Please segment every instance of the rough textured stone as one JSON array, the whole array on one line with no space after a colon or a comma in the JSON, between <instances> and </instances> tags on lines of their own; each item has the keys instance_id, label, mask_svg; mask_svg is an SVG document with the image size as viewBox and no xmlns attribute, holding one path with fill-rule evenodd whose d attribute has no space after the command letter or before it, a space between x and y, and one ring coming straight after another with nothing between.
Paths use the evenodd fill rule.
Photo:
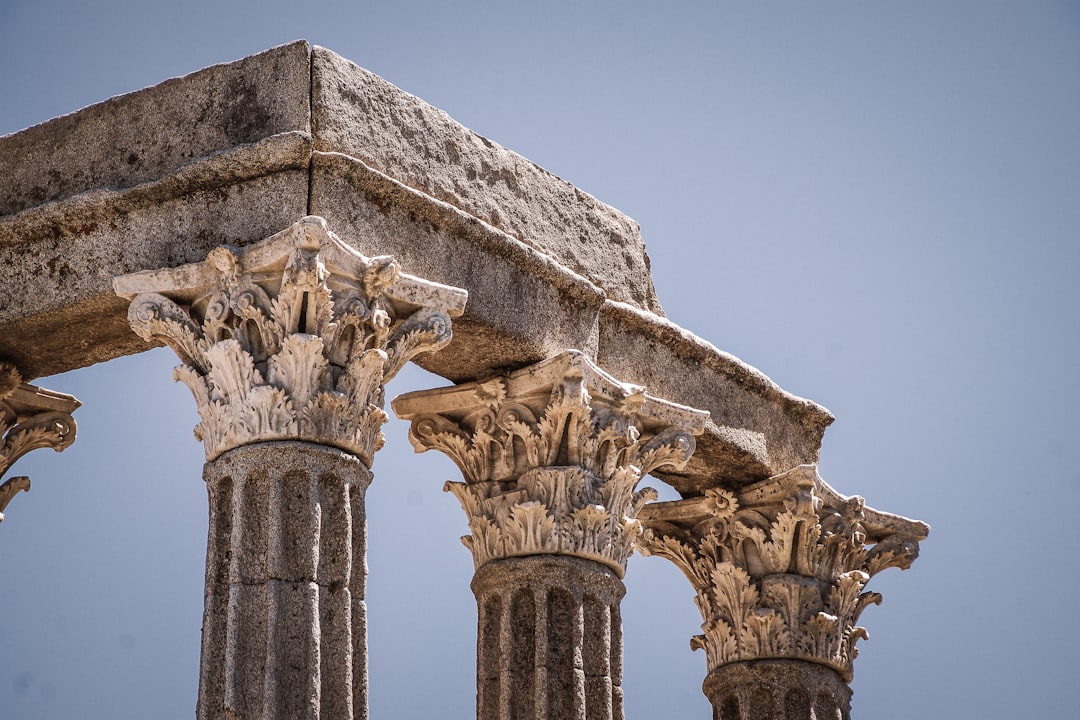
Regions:
<instances>
[{"instance_id":1,"label":"rough textured stone","mask_svg":"<svg viewBox=\"0 0 1080 720\"><path fill-rule=\"evenodd\" d=\"M147 344L131 332L126 320L127 302L116 296L112 287L114 275L199 261L221 244L243 245L259 241L291 224L306 213L307 172L292 169L225 185L196 183L181 194L160 186L174 183L171 178L118 193L107 192L82 196L0 220L0 285L6 289L0 297L0 355L15 363L26 376L33 377L57 373L147 349ZM203 170L208 176L227 159L208 160Z\"/></svg>"},{"instance_id":2,"label":"rough textured stone","mask_svg":"<svg viewBox=\"0 0 1080 720\"><path fill-rule=\"evenodd\" d=\"M456 207L549 256L603 288L610 297L662 314L652 283L647 254L636 222L526 159L461 126L444 113L330 51L315 46L312 65L313 131L317 150L348 154L402 183Z\"/></svg>"},{"instance_id":3,"label":"rough textured stone","mask_svg":"<svg viewBox=\"0 0 1080 720\"><path fill-rule=\"evenodd\" d=\"M644 385L657 396L710 411L710 425L698 442L698 449L683 473L665 473L661 477L686 495L700 494L702 488L760 480L799 465L816 463L824 431L834 417L819 405L786 392L763 373L669 321L625 304L607 301L601 309L598 363L623 380Z\"/></svg>"},{"instance_id":4,"label":"rough textured stone","mask_svg":"<svg viewBox=\"0 0 1080 720\"><path fill-rule=\"evenodd\" d=\"M235 62L217 65L136 92L119 96L0 139L0 165L6 172L0 187L0 215L12 214L28 208L100 188L120 189L154 181L197 159L289 131L309 132L310 52L306 41L296 41Z\"/></svg>"},{"instance_id":5,"label":"rough textured stone","mask_svg":"<svg viewBox=\"0 0 1080 720\"><path fill-rule=\"evenodd\" d=\"M398 258L407 271L438 282L468 289L471 295L463 316L454 323L455 338L447 350L418 360L420 365L453 381L469 380L508 367L519 367L572 347L595 354L599 308L604 301L603 292L593 283L483 221L410 188L346 155L318 153L313 158L311 211L326 218L328 223L365 253L389 253Z\"/></svg>"},{"instance_id":6,"label":"rough textured stone","mask_svg":"<svg viewBox=\"0 0 1080 720\"><path fill-rule=\"evenodd\" d=\"M476 137L441 113L328 52L316 50L314 65L304 43L296 43L228 65L219 66L98 105L0 140L16 171L0 180L4 192L18 194L40 162L24 161L20 152L69 142L58 134L73 127L73 144L90 143L79 127L143 127L146 158L131 168L113 158L127 136L102 134L101 147L88 155L60 150L50 161L66 180L43 195L44 205L27 196L9 203L0 223L0 356L14 362L27 379L72 369L146 348L126 327L125 303L110 293L111 275L172 267L199 260L219 244L246 246L283 229L310 212L320 214L367 255L395 254L406 271L469 290L471 298L448 349L421 361L426 368L459 383L527 365L569 348L579 349L621 378L648 387L653 394L713 412L713 419L686 470L663 476L686 495L700 494L705 487L753 482L817 458L822 432L832 417L822 408L781 391L764 376L644 308L660 309L649 301L626 293L650 287L636 232L625 218L515 155ZM227 89L241 75L262 120L252 126L241 122ZM174 118L180 124L201 121L202 125L164 133ZM641 261L622 275L626 252ZM492 217L488 202L503 208L505 217ZM314 102L311 95L309 68L315 70ZM415 126L398 116L412 112ZM516 176L517 192L505 180ZM157 111L175 107L172 117Z\"/></svg>"},{"instance_id":7,"label":"rough textured stone","mask_svg":"<svg viewBox=\"0 0 1080 720\"><path fill-rule=\"evenodd\" d=\"M850 720L850 708L851 690L837 673L828 668L810 663L775 660L746 662L725 666L709 674L703 684L703 691L713 705L713 720Z\"/></svg>"},{"instance_id":8,"label":"rough textured stone","mask_svg":"<svg viewBox=\"0 0 1080 720\"><path fill-rule=\"evenodd\" d=\"M303 442L266 442L235 448L203 467L210 503L202 657L197 715L200 720L260 717L288 720L295 718L367 718L366 627L363 600L366 575L363 499L372 474L357 457L333 448Z\"/></svg>"},{"instance_id":9,"label":"rough textured stone","mask_svg":"<svg viewBox=\"0 0 1080 720\"><path fill-rule=\"evenodd\" d=\"M498 560L479 568L471 584L478 603L477 720L622 720L622 632L619 605L626 589L611 569L597 562L566 556L539 555Z\"/></svg>"}]
</instances>

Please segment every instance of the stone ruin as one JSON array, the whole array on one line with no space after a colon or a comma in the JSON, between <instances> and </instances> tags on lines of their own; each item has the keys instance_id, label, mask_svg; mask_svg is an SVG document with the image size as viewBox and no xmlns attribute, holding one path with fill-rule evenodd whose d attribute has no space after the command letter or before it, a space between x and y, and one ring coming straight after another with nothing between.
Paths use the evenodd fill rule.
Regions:
<instances>
[{"instance_id":1,"label":"stone ruin","mask_svg":"<svg viewBox=\"0 0 1080 720\"><path fill-rule=\"evenodd\" d=\"M76 399L25 382L165 344L180 357L174 377L189 386L197 404L209 499L206 587L197 718L367 718L364 497L386 418L383 384L411 360L453 384L403 395L390 402L417 451L440 450L461 468L462 481L446 483L466 513L478 609L477 718L622 719L620 603L627 557L634 550L672 560L690 579L704 624L691 645L705 651L704 690L716 720L848 718L859 614L881 596L864 588L885 567L908 568L930 529L923 523L877 511L830 488L815 470L823 433L833 418L823 407L785 392L761 373L663 317L637 225L631 219L330 51L300 41L130 93L0 139L0 400L3 472L32 448L64 449L74 441ZM637 483L651 473L677 490L682 499L662 503ZM0 485L0 512L30 480L14 476Z\"/></svg>"}]
</instances>

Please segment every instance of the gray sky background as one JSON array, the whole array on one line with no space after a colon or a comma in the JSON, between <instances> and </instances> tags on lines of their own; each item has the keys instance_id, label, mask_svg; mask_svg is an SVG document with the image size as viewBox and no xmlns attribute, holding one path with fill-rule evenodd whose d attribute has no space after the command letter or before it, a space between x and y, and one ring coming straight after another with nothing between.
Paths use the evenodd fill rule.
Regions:
<instances>
[{"instance_id":1,"label":"gray sky background","mask_svg":"<svg viewBox=\"0 0 1080 720\"><path fill-rule=\"evenodd\" d=\"M839 492L863 495L871 506L928 521L934 529L911 571L885 571L870 584L886 598L861 618L871 635L855 665L853 715L859 719L1080 717L1076 688L1080 663L1080 542L1073 527L1080 498L1077 463L1080 332L1080 4L1061 2L758 3L682 2L193 2L0 0L0 133L12 132L112 96L301 37L330 48L620 209L642 224L661 301L671 319L762 370L788 390L826 405L838 418L825 437L820 471ZM14 499L0 528L0 718L8 719L187 718L194 716L206 525L201 446L191 437L197 414L186 388L171 383L172 353L158 350L38 382L81 398L78 441L63 454L36 450L12 469L33 478L33 490ZM442 487L458 470L440 454L412 455L404 424L394 421L369 494L371 706L375 719L473 716L475 615L464 514ZM689 583L663 559L632 558L625 607L627 717L707 718L704 656L687 648L700 623ZM395 380L387 395L446 383L414 369Z\"/></svg>"}]
</instances>

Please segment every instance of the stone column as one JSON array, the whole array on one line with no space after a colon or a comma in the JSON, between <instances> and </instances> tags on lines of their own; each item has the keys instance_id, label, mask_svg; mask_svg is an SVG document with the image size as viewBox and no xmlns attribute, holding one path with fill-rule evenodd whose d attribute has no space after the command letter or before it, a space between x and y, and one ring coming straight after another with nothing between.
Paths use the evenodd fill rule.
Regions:
<instances>
[{"instance_id":1,"label":"stone column","mask_svg":"<svg viewBox=\"0 0 1080 720\"><path fill-rule=\"evenodd\" d=\"M0 361L0 479L19 458L34 449L51 448L60 453L74 442L77 428L71 413L82 404L71 395L47 390L24 383L16 367L8 362ZM4 518L3 512L16 494L31 489L28 476L15 476L0 482L0 523Z\"/></svg>"},{"instance_id":2,"label":"stone column","mask_svg":"<svg viewBox=\"0 0 1080 720\"><path fill-rule=\"evenodd\" d=\"M651 489L634 492L640 477L658 467L683 468L709 415L651 397L641 388L617 382L577 351L570 351L532 366L488 381L402 395L392 402L397 416L412 420L410 438L418 451L437 449L449 455L461 470L466 481L446 483L465 509L472 534L462 539L473 555L476 571L472 584L478 605L477 717L481 720L622 720L622 641L619 603L625 591L621 579L641 525L635 517L643 504L656 496Z\"/></svg>"},{"instance_id":3,"label":"stone column","mask_svg":"<svg viewBox=\"0 0 1080 720\"><path fill-rule=\"evenodd\" d=\"M856 625L863 609L882 600L880 594L863 591L870 577L888 567L908 568L918 555L919 544L930 532L926 524L867 508L861 497L844 497L820 479L815 465L806 465L735 491L714 488L701 497L648 505L639 515L646 529L638 544L644 553L670 558L689 578L697 593L695 600L704 620L703 634L692 638L691 647L706 651L708 674L702 689L713 705L713 720L849 720L850 688L857 640L868 637L865 629Z\"/></svg>"},{"instance_id":4,"label":"stone column","mask_svg":"<svg viewBox=\"0 0 1080 720\"><path fill-rule=\"evenodd\" d=\"M364 258L329 231L321 218L309 217L280 233L243 249L219 247L202 263L117 277L116 292L131 300L129 323L143 339L170 344L184 363L173 374L194 393L200 418L194 434L204 443L210 511L202 653L197 717L201 720L367 718L364 497L374 454L383 443L383 386L415 353L440 349L451 340L451 316L461 315L466 292L404 275L391 257Z\"/></svg>"}]
</instances>

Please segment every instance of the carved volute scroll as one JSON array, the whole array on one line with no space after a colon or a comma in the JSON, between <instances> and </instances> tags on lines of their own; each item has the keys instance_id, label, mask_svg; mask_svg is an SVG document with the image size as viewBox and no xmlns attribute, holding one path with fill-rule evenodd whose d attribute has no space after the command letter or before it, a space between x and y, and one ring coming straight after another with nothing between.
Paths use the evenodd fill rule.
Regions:
<instances>
[{"instance_id":1,"label":"carved volute scroll","mask_svg":"<svg viewBox=\"0 0 1080 720\"><path fill-rule=\"evenodd\" d=\"M856 641L867 636L865 629L856 625L864 608L881 600L880 594L863 591L868 579L887 567L908 568L918 555L919 543L930 533L927 524L867 508L862 498L841 496L820 478L814 465L806 465L734 492L714 488L703 497L649 505L639 515L646 529L638 541L642 553L670 558L688 577L697 592L696 602L704 620L704 634L693 638L692 647L705 649L709 671L737 661L772 659L807 659L833 668L850 682Z\"/></svg>"},{"instance_id":2,"label":"carved volute scroll","mask_svg":"<svg viewBox=\"0 0 1080 720\"><path fill-rule=\"evenodd\" d=\"M694 436L702 432L709 413L653 398L640 387L618 382L577 351L569 351L532 366L487 381L403 395L392 401L395 414L412 421L409 438L418 452L435 448L447 454L461 469L465 482L447 482L445 489L454 493L468 515L472 535L462 539L473 554L477 569L492 559L539 554L565 554L595 560L612 568L620 577L641 528L636 516L643 504L656 496L651 489L634 492L641 477L659 467L683 468L695 448Z\"/></svg>"},{"instance_id":3,"label":"carved volute scroll","mask_svg":"<svg viewBox=\"0 0 1080 720\"><path fill-rule=\"evenodd\" d=\"M451 318L461 315L467 298L466 291L405 275L391 256L366 258L330 232L323 218L311 216L256 244L242 248L218 247L201 263L116 277L114 283L116 293L130 300L129 321L134 331L146 340L169 344L184 362L174 373L195 395L201 420L194 432L204 444L208 462L234 447L264 440L293 439L335 446L359 456L369 467L374 453L382 444L383 386L415 354L444 347L451 339Z\"/></svg>"},{"instance_id":4,"label":"carved volute scroll","mask_svg":"<svg viewBox=\"0 0 1080 720\"><path fill-rule=\"evenodd\" d=\"M23 383L20 373L14 365L0 360L0 434L2 438L0 445L0 479L18 459L30 451L41 448L51 448L59 452L70 446L75 440L77 426L71 413L82 404L71 395L47 390ZM30 479L25 476L15 476L0 483L0 522L4 519L3 512L17 492L30 490Z\"/></svg>"}]
</instances>

